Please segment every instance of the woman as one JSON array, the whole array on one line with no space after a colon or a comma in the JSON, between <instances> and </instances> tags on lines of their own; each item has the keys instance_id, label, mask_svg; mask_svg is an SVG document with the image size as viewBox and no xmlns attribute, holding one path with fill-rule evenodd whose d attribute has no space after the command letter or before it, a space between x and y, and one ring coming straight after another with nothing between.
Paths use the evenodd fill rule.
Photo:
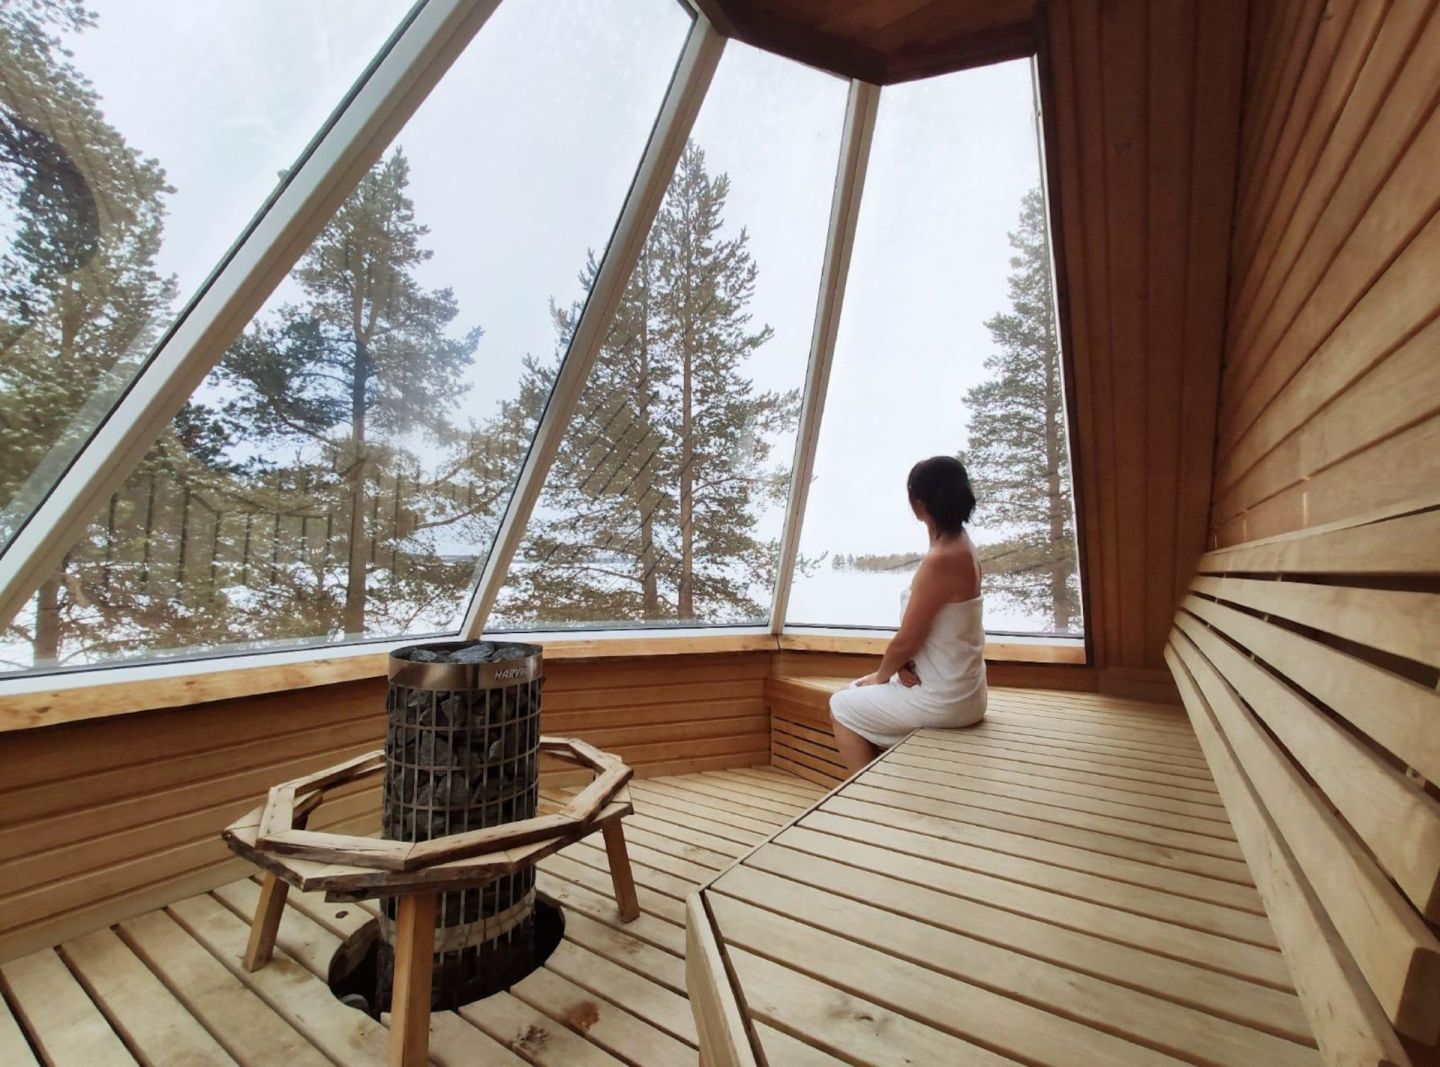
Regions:
<instances>
[{"instance_id":1,"label":"woman","mask_svg":"<svg viewBox=\"0 0 1440 1067\"><path fill-rule=\"evenodd\" d=\"M896 636L889 642L878 669L831 697L831 718L837 746L848 771L853 774L915 728L960 728L980 721L986 710L987 695L979 563L965 527L976 504L965 467L954 457L939 456L916 463L906 480L910 505L915 517L926 525L930 545L902 599L902 621Z\"/></svg>"}]
</instances>

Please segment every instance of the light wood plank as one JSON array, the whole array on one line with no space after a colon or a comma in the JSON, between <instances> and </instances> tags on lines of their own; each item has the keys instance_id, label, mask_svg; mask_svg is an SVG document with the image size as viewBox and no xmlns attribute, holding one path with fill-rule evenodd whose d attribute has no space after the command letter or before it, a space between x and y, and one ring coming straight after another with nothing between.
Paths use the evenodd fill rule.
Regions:
<instances>
[{"instance_id":1,"label":"light wood plank","mask_svg":"<svg viewBox=\"0 0 1440 1067\"><path fill-rule=\"evenodd\" d=\"M945 798L939 786L918 795L893 789L879 775L852 784L843 797L849 803L863 802L881 806L888 811L907 812L1021 836L1040 845L1055 844L1091 851L1103 857L1125 858L1164 869L1192 873L1208 880L1247 889L1252 884L1243 861L1219 859L1166 846L1163 842L1115 835L1048 820L1048 813L1032 814L1020 805L1013 811L991 810L972 803L958 803Z\"/></svg>"},{"instance_id":2,"label":"light wood plank","mask_svg":"<svg viewBox=\"0 0 1440 1067\"><path fill-rule=\"evenodd\" d=\"M1068 1058L1118 1064L1175 1064L1172 1058L1040 1010L1018 1000L951 977L929 967L906 966L887 953L717 892L707 898L725 942L876 1003L893 1014L901 1013L1022 1062L1062 1063Z\"/></svg>"},{"instance_id":3,"label":"light wood plank","mask_svg":"<svg viewBox=\"0 0 1440 1067\"><path fill-rule=\"evenodd\" d=\"M756 1023L753 1028L767 1061L772 1064L782 1064L786 1067L839 1067L844 1062L803 1041L764 1023Z\"/></svg>"},{"instance_id":4,"label":"light wood plank","mask_svg":"<svg viewBox=\"0 0 1440 1067\"><path fill-rule=\"evenodd\" d=\"M871 1001L851 994L740 948L727 953L744 988L747 1007L752 1016L802 1038L806 1043L853 1063L857 1061L878 1067L908 1067L917 1063L964 1064L968 1067L1013 1067L1014 1061Z\"/></svg>"},{"instance_id":5,"label":"light wood plank","mask_svg":"<svg viewBox=\"0 0 1440 1067\"><path fill-rule=\"evenodd\" d=\"M1402 898L1280 750L1249 716L1235 691L1187 637L1176 634L1172 646L1205 699L1208 710L1226 736L1227 745L1296 862L1306 872L1319 901L1385 1009L1400 1031L1429 1045L1440 1035L1440 1016L1434 1009L1440 998L1440 944Z\"/></svg>"},{"instance_id":6,"label":"light wood plank","mask_svg":"<svg viewBox=\"0 0 1440 1067\"><path fill-rule=\"evenodd\" d=\"M745 1019L735 993L708 909L697 892L686 900L686 975L696 1031L705 1067L754 1067L757 1063Z\"/></svg>"},{"instance_id":7,"label":"light wood plank","mask_svg":"<svg viewBox=\"0 0 1440 1067\"><path fill-rule=\"evenodd\" d=\"M1404 760L1429 780L1440 780L1440 732L1430 728L1440 712L1440 694L1344 652L1202 598L1191 596L1184 601L1185 611L1212 624Z\"/></svg>"},{"instance_id":8,"label":"light wood plank","mask_svg":"<svg viewBox=\"0 0 1440 1067\"><path fill-rule=\"evenodd\" d=\"M460 1008L459 1015L489 1037L530 1063L546 1067L614 1067L624 1063L564 1024L537 1010L509 993L502 992Z\"/></svg>"},{"instance_id":9,"label":"light wood plank","mask_svg":"<svg viewBox=\"0 0 1440 1067\"><path fill-rule=\"evenodd\" d=\"M888 864L890 870L910 881L923 882L962 899L1014 910L1072 930L1090 932L1106 938L1286 991L1291 990L1290 976L1277 952L1066 896L864 843L795 827L777 836L775 843L840 862L870 866Z\"/></svg>"},{"instance_id":10,"label":"light wood plank","mask_svg":"<svg viewBox=\"0 0 1440 1067\"><path fill-rule=\"evenodd\" d=\"M93 1067L98 1064L123 1066L137 1062L114 1032L103 1015L53 950L47 949L0 965L0 969L15 1009L46 1062L57 1067Z\"/></svg>"},{"instance_id":11,"label":"light wood plank","mask_svg":"<svg viewBox=\"0 0 1440 1067\"><path fill-rule=\"evenodd\" d=\"M1176 624L1255 711L1310 776L1420 910L1431 919L1440 919L1440 805L1303 697L1193 619L1181 613Z\"/></svg>"},{"instance_id":12,"label":"light wood plank","mask_svg":"<svg viewBox=\"0 0 1440 1067\"><path fill-rule=\"evenodd\" d=\"M956 899L940 888L911 881L905 872L893 870L880 852L854 853L843 862L779 847L760 851L744 866L817 887L907 917L923 915L928 922L963 936L1143 993L1158 995L1208 1013L1304 1043L1309 1040L1309 1028L1295 994L1283 992L1098 936L1095 932L1062 928L1035 916L971 900L958 907Z\"/></svg>"},{"instance_id":13,"label":"light wood plank","mask_svg":"<svg viewBox=\"0 0 1440 1067\"><path fill-rule=\"evenodd\" d=\"M318 1048L336 1060L359 1064L384 1064L387 1031L371 1018L341 1005L324 983L297 961L278 952L269 966L250 974L246 984ZM242 958L249 931L245 922L207 895L178 902L167 909L186 930L237 976L244 974Z\"/></svg>"},{"instance_id":14,"label":"light wood plank","mask_svg":"<svg viewBox=\"0 0 1440 1067\"><path fill-rule=\"evenodd\" d=\"M690 1058L698 1039L686 996L677 994L643 974L627 968L598 953L580 947L571 937L567 936L546 962L546 968L594 995L604 997L643 1021L691 1047ZM619 1054L626 1054L622 1046Z\"/></svg>"},{"instance_id":15,"label":"light wood plank","mask_svg":"<svg viewBox=\"0 0 1440 1067\"><path fill-rule=\"evenodd\" d=\"M657 949L682 958L684 951L684 931L673 923L649 912L642 892L642 915L628 923L622 923L610 888L601 880L589 881L591 869L578 864L570 868L561 865L557 871L548 866L549 861L542 861L537 872L537 887L556 900L567 912L576 911L602 924L618 929ZM562 857L550 857L556 861Z\"/></svg>"},{"instance_id":16,"label":"light wood plank","mask_svg":"<svg viewBox=\"0 0 1440 1067\"><path fill-rule=\"evenodd\" d=\"M566 911L566 942L571 943L660 985L683 998L686 994L683 960L667 951L657 948L646 941L629 933L629 924L623 929L616 929L596 920L576 907Z\"/></svg>"},{"instance_id":17,"label":"light wood plank","mask_svg":"<svg viewBox=\"0 0 1440 1067\"><path fill-rule=\"evenodd\" d=\"M1325 632L1430 665L1440 667L1440 600L1427 593L1358 588L1291 581L1282 582L1235 578L1215 578L1199 576L1191 586L1196 593L1308 625L1323 618Z\"/></svg>"},{"instance_id":18,"label":"light wood plank","mask_svg":"<svg viewBox=\"0 0 1440 1067\"><path fill-rule=\"evenodd\" d=\"M34 1052L4 998L2 989L0 991L0 1061L20 1067L30 1067L37 1064Z\"/></svg>"},{"instance_id":19,"label":"light wood plank","mask_svg":"<svg viewBox=\"0 0 1440 1067\"><path fill-rule=\"evenodd\" d=\"M935 810L933 805L918 811L864 802L853 789L826 802L819 812L890 826L952 841L969 843L995 852L1040 860L1051 865L1101 876L1117 881L1157 889L1171 895L1216 904L1262 917L1264 906L1252 888L1144 862L1076 847L1071 836L1063 841L1050 841L947 818L944 812Z\"/></svg>"},{"instance_id":20,"label":"light wood plank","mask_svg":"<svg viewBox=\"0 0 1440 1067\"><path fill-rule=\"evenodd\" d=\"M1117 909L1216 934L1255 945L1275 948L1273 933L1263 915L1241 912L1066 866L1056 866L1030 855L996 851L961 841L924 834L894 823L888 825L841 815L825 806L798 822L800 827L855 841L866 842L904 854L932 859L952 866Z\"/></svg>"},{"instance_id":21,"label":"light wood plank","mask_svg":"<svg viewBox=\"0 0 1440 1067\"><path fill-rule=\"evenodd\" d=\"M919 972L936 971L1172 1055L1237 1063L1319 1064L1312 1046L1302 1045L1172 1002L1162 987L1151 995L1084 975L1070 969L958 934L917 918L930 913L915 908L930 901L903 883L893 883L882 908L855 901L853 889L840 896L823 879L830 873L826 865L814 868L819 885L783 879L742 866L720 878L713 890L896 957L897 966Z\"/></svg>"},{"instance_id":22,"label":"light wood plank","mask_svg":"<svg viewBox=\"0 0 1440 1067\"><path fill-rule=\"evenodd\" d=\"M1189 840L1204 838L1214 842L1205 849L1213 854L1238 857L1239 849L1230 841L1231 829L1221 820L1187 813L1178 814L1165 809L1175 801L1069 781L990 770L966 760L934 760L906 755L883 761L883 774L933 782L964 781L968 789L1006 796L1048 806L1067 807L1073 810L1183 832Z\"/></svg>"},{"instance_id":23,"label":"light wood plank","mask_svg":"<svg viewBox=\"0 0 1440 1067\"><path fill-rule=\"evenodd\" d=\"M673 1067L694 1067L695 1048L658 1029L619 1004L614 996L602 996L571 981L552 968L544 967L532 973L511 988L510 995L617 1057L642 1063Z\"/></svg>"},{"instance_id":24,"label":"light wood plank","mask_svg":"<svg viewBox=\"0 0 1440 1067\"><path fill-rule=\"evenodd\" d=\"M154 911L124 922L120 928L123 938L166 985L171 995L219 1041L231 1055L247 1067L259 1067L274 1063L298 1064L307 1067L323 1067L330 1063L305 1037L276 1012L163 911Z\"/></svg>"},{"instance_id":25,"label":"light wood plank","mask_svg":"<svg viewBox=\"0 0 1440 1067\"><path fill-rule=\"evenodd\" d=\"M1409 1065L1409 1058L1380 1007L1343 945L1300 868L1281 841L1252 786L1245 777L1186 666L1172 647L1168 654L1181 692L1213 769L1230 802L1230 811L1254 865L1257 884L1293 970L1296 983L1322 1053L1329 1063Z\"/></svg>"},{"instance_id":26,"label":"light wood plank","mask_svg":"<svg viewBox=\"0 0 1440 1067\"><path fill-rule=\"evenodd\" d=\"M916 796L931 797L959 804L969 804L998 813L1042 820L1057 825L1097 832L1201 855L1232 863L1243 863L1243 856L1237 844L1218 838L1179 830L1138 818L1130 818L1083 810L1080 799L1039 792L1033 796L1020 793L1013 787L993 787L985 781L968 782L969 789L947 783L957 781L957 776L883 763L866 780L866 784Z\"/></svg>"},{"instance_id":27,"label":"light wood plank","mask_svg":"<svg viewBox=\"0 0 1440 1067\"><path fill-rule=\"evenodd\" d=\"M149 1063L235 1064L234 1060L159 981L147 966L109 929L104 929L66 943L61 951L94 1001L102 1006L112 1026L130 1048Z\"/></svg>"}]
</instances>

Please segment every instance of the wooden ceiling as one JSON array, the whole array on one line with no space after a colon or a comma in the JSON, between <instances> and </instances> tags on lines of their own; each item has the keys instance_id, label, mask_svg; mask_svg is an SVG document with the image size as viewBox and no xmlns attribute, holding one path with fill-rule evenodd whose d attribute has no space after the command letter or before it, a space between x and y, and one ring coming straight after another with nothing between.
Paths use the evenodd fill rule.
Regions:
<instances>
[{"instance_id":1,"label":"wooden ceiling","mask_svg":"<svg viewBox=\"0 0 1440 1067\"><path fill-rule=\"evenodd\" d=\"M1036 0L692 0L722 33L756 46L838 74L882 85L918 79L977 65L1028 55L1034 51Z\"/></svg>"}]
</instances>

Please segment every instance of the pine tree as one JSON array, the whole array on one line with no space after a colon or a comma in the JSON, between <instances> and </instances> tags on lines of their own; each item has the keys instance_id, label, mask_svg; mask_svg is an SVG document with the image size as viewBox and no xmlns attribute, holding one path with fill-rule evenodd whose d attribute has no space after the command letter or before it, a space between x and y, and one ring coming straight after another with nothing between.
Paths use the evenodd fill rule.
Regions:
<instances>
[{"instance_id":1,"label":"pine tree","mask_svg":"<svg viewBox=\"0 0 1440 1067\"><path fill-rule=\"evenodd\" d=\"M297 457L282 464L257 465L257 471L271 474L271 493L299 491L302 506L340 520L342 588L331 589L327 570L294 572L314 601L300 621L308 632L366 633L367 605L378 604L388 632L402 631L436 606L459 603L468 564L445 565L426 533L469 521L485 524L495 513L498 474L474 434L455 425L454 412L464 392L463 373L472 361L481 330L453 337L448 333L459 311L451 289L425 289L413 274L432 254L422 243L429 229L417 221L408 193L409 163L399 149L375 166L333 216L293 273L303 298L260 320L230 349L220 367L222 385L236 394L223 408L237 441L272 447L294 445ZM327 608L338 601L337 618Z\"/></svg>"},{"instance_id":2,"label":"pine tree","mask_svg":"<svg viewBox=\"0 0 1440 1067\"><path fill-rule=\"evenodd\" d=\"M1055 632L1066 633L1078 622L1080 607L1059 345L1052 299L1052 281L1043 197L1037 188L1024 196L1018 228L1008 236L1015 255L1010 259L1009 292L1011 308L985 322L998 350L984 361L991 378L967 392L969 448L965 456L979 499L979 520L1004 534L1004 541L984 549L988 586L1026 609L1049 613Z\"/></svg>"},{"instance_id":3,"label":"pine tree","mask_svg":"<svg viewBox=\"0 0 1440 1067\"><path fill-rule=\"evenodd\" d=\"M704 152L691 142L684 153L549 477L499 615L508 620L739 620L764 615L750 589L772 583L776 547L756 538L754 510L762 503L783 500L788 483L784 473L767 467L774 437L794 426L798 396L755 389L744 364L773 334L768 326L754 326L748 311L758 273L744 228L728 235L723 214L730 187L728 176L708 174ZM579 313L579 305L555 311L559 351L564 352ZM532 397L546 396L553 372L531 360L526 391ZM597 271L593 257L580 278L588 289Z\"/></svg>"},{"instance_id":4,"label":"pine tree","mask_svg":"<svg viewBox=\"0 0 1440 1067\"><path fill-rule=\"evenodd\" d=\"M115 395L134 372L168 321L175 288L153 266L162 238L165 195L171 192L158 161L143 158L103 116L99 95L70 59L65 37L93 26L95 17L78 4L47 0L26 0L0 7L0 195L3 205L5 249L0 258L0 536L10 533L55 481ZM68 560L36 593L34 617L10 620L7 637L30 642L36 662L54 660L72 629L85 641L86 599Z\"/></svg>"}]
</instances>

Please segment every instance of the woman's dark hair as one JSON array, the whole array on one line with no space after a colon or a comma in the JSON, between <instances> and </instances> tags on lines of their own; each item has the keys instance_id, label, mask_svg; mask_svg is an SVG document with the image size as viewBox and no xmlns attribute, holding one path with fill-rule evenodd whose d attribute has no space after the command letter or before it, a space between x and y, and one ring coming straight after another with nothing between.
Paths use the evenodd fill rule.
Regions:
<instances>
[{"instance_id":1,"label":"woman's dark hair","mask_svg":"<svg viewBox=\"0 0 1440 1067\"><path fill-rule=\"evenodd\" d=\"M936 456L916 463L909 473L907 480L907 488L910 500L921 502L941 533L952 535L960 533L969 520L976 505L976 501L965 466L954 456Z\"/></svg>"}]
</instances>

